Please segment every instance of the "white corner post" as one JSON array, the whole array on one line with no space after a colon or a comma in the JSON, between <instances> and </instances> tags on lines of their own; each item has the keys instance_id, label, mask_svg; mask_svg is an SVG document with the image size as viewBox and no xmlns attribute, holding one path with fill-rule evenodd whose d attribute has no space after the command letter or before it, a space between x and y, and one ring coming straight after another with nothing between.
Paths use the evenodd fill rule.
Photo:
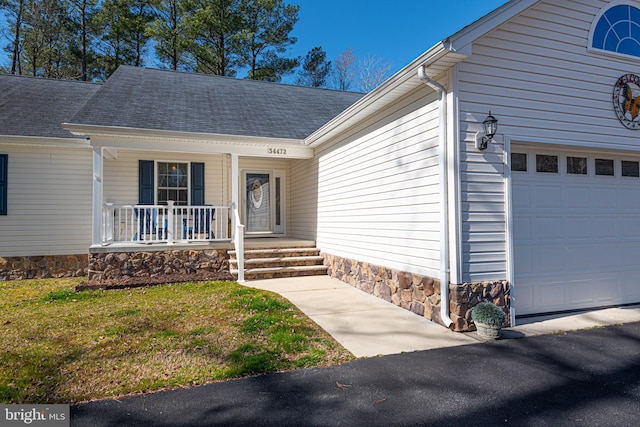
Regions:
<instances>
[{"instance_id":1,"label":"white corner post","mask_svg":"<svg viewBox=\"0 0 640 427\"><path fill-rule=\"evenodd\" d=\"M102 232L101 234L103 220L102 216L103 194L103 186L102 182L103 170L103 149L100 147L93 147L93 175L92 180L93 184L92 199L92 246L100 246L102 242Z\"/></svg>"},{"instance_id":2,"label":"white corner post","mask_svg":"<svg viewBox=\"0 0 640 427\"><path fill-rule=\"evenodd\" d=\"M239 212L240 206L240 187L239 189L240 176L238 154L231 154L231 204L233 212L232 219L232 238L236 251L236 256L238 272L238 282L242 283L245 281L244 276L244 226L241 222Z\"/></svg>"},{"instance_id":3,"label":"white corner post","mask_svg":"<svg viewBox=\"0 0 640 427\"><path fill-rule=\"evenodd\" d=\"M517 302L514 298L515 275L513 238L514 236L513 213L513 195L511 169L511 141L509 137L504 136L504 144L503 155L505 187L505 211L507 215L506 220L506 237L507 279L509 282L511 299L510 300L510 323L512 327L516 325L516 312L515 305Z\"/></svg>"}]
</instances>

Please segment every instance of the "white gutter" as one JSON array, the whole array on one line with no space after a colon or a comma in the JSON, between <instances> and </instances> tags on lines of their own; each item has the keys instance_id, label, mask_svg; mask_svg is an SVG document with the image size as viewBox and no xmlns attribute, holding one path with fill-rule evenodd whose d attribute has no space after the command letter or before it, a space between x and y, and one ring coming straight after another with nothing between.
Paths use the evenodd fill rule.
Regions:
<instances>
[{"instance_id":1,"label":"white gutter","mask_svg":"<svg viewBox=\"0 0 640 427\"><path fill-rule=\"evenodd\" d=\"M40 146L45 147L68 148L91 148L87 138L74 138L52 137L32 136L0 135L0 144L15 145Z\"/></svg>"},{"instance_id":2,"label":"white gutter","mask_svg":"<svg viewBox=\"0 0 640 427\"><path fill-rule=\"evenodd\" d=\"M254 144L266 143L267 144L277 144L283 146L289 145L298 146L304 146L304 140L291 138L267 137L244 135L238 135L214 133L180 131L112 126L90 125L71 123L62 123L62 128L69 131L72 135L87 136L126 137L141 137L165 139L195 140L209 142L230 141L235 143L240 142L246 142Z\"/></svg>"},{"instance_id":3,"label":"white gutter","mask_svg":"<svg viewBox=\"0 0 640 427\"><path fill-rule=\"evenodd\" d=\"M448 181L447 158L447 111L446 88L426 75L424 64L418 68L418 76L420 80L438 93L439 99L439 165L440 187L440 278L441 308L440 315L443 322L447 328L453 323L449 316L449 244L448 221Z\"/></svg>"}]
</instances>

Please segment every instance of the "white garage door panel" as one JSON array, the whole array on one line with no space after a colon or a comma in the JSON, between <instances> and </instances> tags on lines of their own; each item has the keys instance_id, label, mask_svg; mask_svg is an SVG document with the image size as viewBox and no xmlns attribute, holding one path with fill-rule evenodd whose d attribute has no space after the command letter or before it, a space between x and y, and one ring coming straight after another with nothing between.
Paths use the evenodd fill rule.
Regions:
<instances>
[{"instance_id":1,"label":"white garage door panel","mask_svg":"<svg viewBox=\"0 0 640 427\"><path fill-rule=\"evenodd\" d=\"M601 188L595 187L590 190L585 188L585 192L591 192L590 196L586 200L591 202L585 206L592 209L609 211L612 206L620 206L620 194L615 189L609 188Z\"/></svg>"},{"instance_id":2,"label":"white garage door panel","mask_svg":"<svg viewBox=\"0 0 640 427\"><path fill-rule=\"evenodd\" d=\"M531 207L538 209L553 208L561 208L562 206L561 202L562 192L562 188L558 185L548 186L550 185L539 185L531 188L531 192L533 201L533 205Z\"/></svg>"},{"instance_id":3,"label":"white garage door panel","mask_svg":"<svg viewBox=\"0 0 640 427\"><path fill-rule=\"evenodd\" d=\"M579 240L585 239L585 234L590 234L584 232L589 230L591 226L592 221L591 217L578 216L574 217L569 217L565 220L563 225L564 229L564 233L567 239Z\"/></svg>"},{"instance_id":4,"label":"white garage door panel","mask_svg":"<svg viewBox=\"0 0 640 427\"><path fill-rule=\"evenodd\" d=\"M621 177L621 160L640 161L640 159L611 154L574 153L568 155L588 158L588 175L571 175L566 172L566 153L557 152L559 169L558 173L536 173L535 166L536 151L516 148L511 151L528 154L527 172L512 172L514 257L515 277L513 295L517 315L522 315L593 307L616 304L640 302L640 177ZM595 158L615 159L615 176L596 176L595 171Z\"/></svg>"},{"instance_id":5,"label":"white garage door panel","mask_svg":"<svg viewBox=\"0 0 640 427\"><path fill-rule=\"evenodd\" d=\"M623 296L618 293L619 289L623 289L619 285L617 274L597 275L580 280L576 280L568 275L556 275L556 280L546 282L540 278L536 278L536 283L519 283L514 289L514 300L516 301L518 314L528 314L540 312L547 312L560 311L575 308L585 308L623 303ZM637 285L632 287L637 292ZM541 311L540 307L545 307Z\"/></svg>"},{"instance_id":6,"label":"white garage door panel","mask_svg":"<svg viewBox=\"0 0 640 427\"><path fill-rule=\"evenodd\" d=\"M514 216L513 222L514 226L514 239L522 242L523 241L532 239L532 229L531 218L527 217L522 217Z\"/></svg>"},{"instance_id":7,"label":"white garage door panel","mask_svg":"<svg viewBox=\"0 0 640 427\"><path fill-rule=\"evenodd\" d=\"M522 247L517 251L515 252L514 261L515 270L520 272L521 275L534 273L533 264L533 252L530 248L526 248Z\"/></svg>"},{"instance_id":8,"label":"white garage door panel","mask_svg":"<svg viewBox=\"0 0 640 427\"><path fill-rule=\"evenodd\" d=\"M638 265L638 261L640 258L640 242L633 244L629 244L625 245L625 250L622 251L622 262L626 271ZM636 279L640 280L640 278L636 278Z\"/></svg>"},{"instance_id":9,"label":"white garage door panel","mask_svg":"<svg viewBox=\"0 0 640 427\"><path fill-rule=\"evenodd\" d=\"M563 250L555 247L549 247L541 250L536 247L536 266L535 271L540 271L543 265L546 271L550 273L552 272L561 273L565 270L565 263L563 260Z\"/></svg>"},{"instance_id":10,"label":"white garage door panel","mask_svg":"<svg viewBox=\"0 0 640 427\"><path fill-rule=\"evenodd\" d=\"M559 240L563 239L562 217L558 216L542 216L535 218L534 222L535 226L535 236L540 240Z\"/></svg>"},{"instance_id":11,"label":"white garage door panel","mask_svg":"<svg viewBox=\"0 0 640 427\"><path fill-rule=\"evenodd\" d=\"M531 206L529 186L527 185L519 185L514 182L512 186L513 189L512 202L514 209L525 208Z\"/></svg>"},{"instance_id":12,"label":"white garage door panel","mask_svg":"<svg viewBox=\"0 0 640 427\"><path fill-rule=\"evenodd\" d=\"M565 242L560 242L555 246L546 241L544 245L524 247L519 245L515 259L515 269L521 274L517 277L524 277L527 272L536 276L545 275L551 278L550 273L556 273L565 274L569 271L577 272L576 276L580 277L587 273L596 273L634 269L640 269L638 262L640 258L637 246L640 242L636 242L626 253L622 244L588 244L582 245L576 244L570 245Z\"/></svg>"},{"instance_id":13,"label":"white garage door panel","mask_svg":"<svg viewBox=\"0 0 640 427\"><path fill-rule=\"evenodd\" d=\"M591 224L591 236L594 238L608 238L611 234L611 230L616 229L618 220L618 218L612 215L610 216L596 216L594 221Z\"/></svg>"},{"instance_id":14,"label":"white garage door panel","mask_svg":"<svg viewBox=\"0 0 640 427\"><path fill-rule=\"evenodd\" d=\"M627 238L631 237L636 238L640 237L640 218L634 217L628 218L620 218L617 220L618 234Z\"/></svg>"},{"instance_id":15,"label":"white garage door panel","mask_svg":"<svg viewBox=\"0 0 640 427\"><path fill-rule=\"evenodd\" d=\"M565 193L567 197L565 202L569 208L588 208L590 195L589 194L589 190L581 187L577 187L569 186Z\"/></svg>"},{"instance_id":16,"label":"white garage door panel","mask_svg":"<svg viewBox=\"0 0 640 427\"><path fill-rule=\"evenodd\" d=\"M640 199L636 196L638 196L637 191L629 189L621 189L617 192L620 196L620 208L624 210L625 209L637 210L640 209Z\"/></svg>"}]
</instances>

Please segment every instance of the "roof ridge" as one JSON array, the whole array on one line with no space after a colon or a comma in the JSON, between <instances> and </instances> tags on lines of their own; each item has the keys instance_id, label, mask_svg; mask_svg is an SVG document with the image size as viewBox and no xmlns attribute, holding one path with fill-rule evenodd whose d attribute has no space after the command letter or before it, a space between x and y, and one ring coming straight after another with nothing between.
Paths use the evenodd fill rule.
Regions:
<instances>
[{"instance_id":1,"label":"roof ridge","mask_svg":"<svg viewBox=\"0 0 640 427\"><path fill-rule=\"evenodd\" d=\"M129 69L146 72L158 72L171 73L202 78L217 78L244 84L251 84L272 85L303 90L307 90L326 91L334 93L364 94L364 92L350 91L344 91L336 89L288 84L286 83L233 77L229 76L224 76L199 72L193 72L158 68L148 67L140 67L129 65L120 65L116 71L116 72L120 69Z\"/></svg>"},{"instance_id":2,"label":"roof ridge","mask_svg":"<svg viewBox=\"0 0 640 427\"><path fill-rule=\"evenodd\" d=\"M93 85L99 85L103 84L100 82L86 81L71 79L67 79L46 77L27 75L16 74L4 73L0 73L0 78L4 77L13 78L29 79L34 80L50 82L56 82L73 83Z\"/></svg>"}]
</instances>

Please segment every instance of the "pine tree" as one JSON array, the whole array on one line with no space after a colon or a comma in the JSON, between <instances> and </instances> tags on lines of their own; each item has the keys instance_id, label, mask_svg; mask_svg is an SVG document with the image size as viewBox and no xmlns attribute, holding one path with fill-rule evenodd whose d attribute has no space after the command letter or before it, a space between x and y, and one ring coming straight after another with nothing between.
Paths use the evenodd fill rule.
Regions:
<instances>
[{"instance_id":1,"label":"pine tree","mask_svg":"<svg viewBox=\"0 0 640 427\"><path fill-rule=\"evenodd\" d=\"M241 63L241 59L237 45L237 40L242 30L242 20L239 12L240 0L187 0L188 12L185 18L186 33L190 41L187 47L192 69L196 71L211 74L234 77Z\"/></svg>"},{"instance_id":2,"label":"pine tree","mask_svg":"<svg viewBox=\"0 0 640 427\"><path fill-rule=\"evenodd\" d=\"M147 34L152 38L155 43L155 52L160 62L173 70L185 69L188 68L186 59L188 42L185 33L185 21L186 11L185 0L160 0L156 6L154 19L147 28Z\"/></svg>"},{"instance_id":3,"label":"pine tree","mask_svg":"<svg viewBox=\"0 0 640 427\"><path fill-rule=\"evenodd\" d=\"M302 70L299 71L298 78L296 83L303 86L320 87L326 86L326 81L331 69L331 62L326 60L326 52L319 46L311 49L307 54L302 64Z\"/></svg>"},{"instance_id":4,"label":"pine tree","mask_svg":"<svg viewBox=\"0 0 640 427\"><path fill-rule=\"evenodd\" d=\"M282 56L290 45L296 44L296 38L289 36L298 19L299 6L284 4L282 0L243 0L241 7L241 12L243 19L243 28L237 40L241 54L243 64L249 68L247 78L258 80L280 81L283 75L293 72L294 68L298 66L298 60L294 58L287 58Z\"/></svg>"}]
</instances>

